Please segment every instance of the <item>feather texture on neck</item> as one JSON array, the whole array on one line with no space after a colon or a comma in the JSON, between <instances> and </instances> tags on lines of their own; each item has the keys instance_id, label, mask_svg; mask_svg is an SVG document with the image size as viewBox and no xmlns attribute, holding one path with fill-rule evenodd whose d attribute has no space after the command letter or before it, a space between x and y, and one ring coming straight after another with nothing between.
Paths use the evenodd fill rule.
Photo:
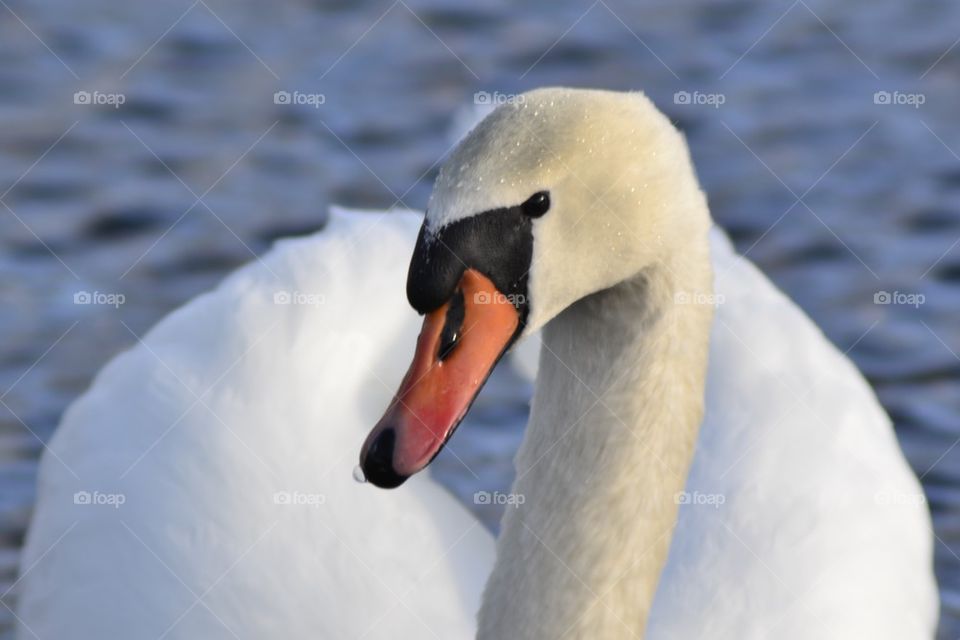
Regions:
<instances>
[{"instance_id":1,"label":"feather texture on neck","mask_svg":"<svg viewBox=\"0 0 960 640\"><path fill-rule=\"evenodd\" d=\"M513 491L526 499L519 508L509 509L504 519L496 566L487 587L480 615L479 638L641 638L677 516L677 494L683 490L701 420L711 306L699 303L713 288L705 237L692 240L693 248L671 263L651 266L632 279L576 302L544 327L537 388L526 438L516 460L517 476Z\"/></svg>"}]
</instances>

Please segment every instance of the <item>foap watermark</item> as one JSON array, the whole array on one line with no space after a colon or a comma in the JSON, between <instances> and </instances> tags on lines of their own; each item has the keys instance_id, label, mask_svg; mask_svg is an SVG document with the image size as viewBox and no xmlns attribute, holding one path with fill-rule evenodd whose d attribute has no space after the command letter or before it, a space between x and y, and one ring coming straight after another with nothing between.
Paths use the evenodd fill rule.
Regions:
<instances>
[{"instance_id":1,"label":"foap watermark","mask_svg":"<svg viewBox=\"0 0 960 640\"><path fill-rule=\"evenodd\" d=\"M718 108L726 102L726 96L722 93L707 93L696 91L691 92L685 91L676 91L673 97L674 104L681 105L697 105L710 106L714 108Z\"/></svg>"},{"instance_id":2,"label":"foap watermark","mask_svg":"<svg viewBox=\"0 0 960 640\"><path fill-rule=\"evenodd\" d=\"M882 506L911 506L922 505L926 503L926 496L921 492L878 491L873 497L875 504Z\"/></svg>"},{"instance_id":3,"label":"foap watermark","mask_svg":"<svg viewBox=\"0 0 960 640\"><path fill-rule=\"evenodd\" d=\"M719 293L691 292L685 291L679 291L674 294L674 303L680 305L708 305L716 307L720 306L725 302L725 298L723 294Z\"/></svg>"},{"instance_id":4,"label":"foap watermark","mask_svg":"<svg viewBox=\"0 0 960 640\"><path fill-rule=\"evenodd\" d=\"M874 293L873 300L874 304L881 305L903 305L912 306L916 308L925 303L925 295L921 293L909 293L897 291L890 292L886 291L878 291Z\"/></svg>"},{"instance_id":5,"label":"foap watermark","mask_svg":"<svg viewBox=\"0 0 960 640\"><path fill-rule=\"evenodd\" d=\"M106 506L111 506L118 509L126 502L126 496L122 493L105 493L98 491L88 492L90 491L79 491L73 494L73 501L75 505Z\"/></svg>"},{"instance_id":6,"label":"foap watermark","mask_svg":"<svg viewBox=\"0 0 960 640\"><path fill-rule=\"evenodd\" d=\"M281 105L304 105L318 108L325 103L325 94L319 93L308 93L297 91L290 92L281 90L275 92L273 98L274 104Z\"/></svg>"},{"instance_id":7,"label":"foap watermark","mask_svg":"<svg viewBox=\"0 0 960 640\"><path fill-rule=\"evenodd\" d=\"M474 493L473 500L475 505L493 505L512 506L516 508L525 503L525 495L513 493L503 493L498 491L490 492L481 490Z\"/></svg>"},{"instance_id":8,"label":"foap watermark","mask_svg":"<svg viewBox=\"0 0 960 640\"><path fill-rule=\"evenodd\" d=\"M912 93L897 91L886 91L882 90L874 93L873 100L874 104L879 105L904 105L918 108L926 102L926 96L922 93Z\"/></svg>"},{"instance_id":9,"label":"foap watermark","mask_svg":"<svg viewBox=\"0 0 960 640\"><path fill-rule=\"evenodd\" d=\"M78 91L73 94L73 104L80 105L109 106L118 108L127 101L124 93L110 93L98 91Z\"/></svg>"},{"instance_id":10,"label":"foap watermark","mask_svg":"<svg viewBox=\"0 0 960 640\"><path fill-rule=\"evenodd\" d=\"M323 294L283 290L274 293L274 303L278 305L322 306L325 302L325 297Z\"/></svg>"},{"instance_id":11,"label":"foap watermark","mask_svg":"<svg viewBox=\"0 0 960 640\"><path fill-rule=\"evenodd\" d=\"M478 305L489 304L510 304L516 307L522 306L526 301L526 297L522 294L504 294L498 291L491 293L484 291L474 293L473 302Z\"/></svg>"},{"instance_id":12,"label":"foap watermark","mask_svg":"<svg viewBox=\"0 0 960 640\"><path fill-rule=\"evenodd\" d=\"M73 300L74 304L79 305L98 305L111 306L118 308L125 303L126 299L124 294L95 291L91 292L87 291L79 291L74 293Z\"/></svg>"},{"instance_id":13,"label":"foap watermark","mask_svg":"<svg viewBox=\"0 0 960 640\"><path fill-rule=\"evenodd\" d=\"M324 494L316 493L308 493L297 491L280 491L273 494L273 503L279 505L302 506L318 507L326 503L326 498Z\"/></svg>"},{"instance_id":14,"label":"foap watermark","mask_svg":"<svg viewBox=\"0 0 960 640\"><path fill-rule=\"evenodd\" d=\"M497 91L491 92L483 91L479 91L474 93L474 105L487 105L498 106L504 104L522 104L526 98L521 94L516 94L502 93Z\"/></svg>"},{"instance_id":15,"label":"foap watermark","mask_svg":"<svg viewBox=\"0 0 960 640\"><path fill-rule=\"evenodd\" d=\"M711 506L716 509L725 503L725 495L718 493L702 493L698 491L689 492L685 491L675 494L675 503L681 505L707 506Z\"/></svg>"}]
</instances>

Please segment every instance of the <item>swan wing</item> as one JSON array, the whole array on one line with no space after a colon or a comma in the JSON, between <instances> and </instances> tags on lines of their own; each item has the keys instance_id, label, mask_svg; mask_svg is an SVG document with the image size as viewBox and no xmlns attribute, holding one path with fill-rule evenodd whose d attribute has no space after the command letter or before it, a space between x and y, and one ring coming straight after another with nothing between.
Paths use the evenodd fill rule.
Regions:
<instances>
[{"instance_id":1,"label":"swan wing","mask_svg":"<svg viewBox=\"0 0 960 640\"><path fill-rule=\"evenodd\" d=\"M745 259L735 254L728 239L716 228L712 240L717 310L712 334L704 421L668 562L658 591L649 628L649 638L933 638L939 602L932 567L932 528L922 489L899 448L890 420L852 362L829 342L810 319Z\"/></svg>"},{"instance_id":2,"label":"swan wing","mask_svg":"<svg viewBox=\"0 0 960 640\"><path fill-rule=\"evenodd\" d=\"M475 613L494 554L492 538L467 511L424 473L391 493L358 483L351 476L363 438L397 388L420 322L403 297L405 272L421 217L411 212L363 213L334 210L325 229L315 236L281 241L271 252L164 319L133 348L114 359L66 413L41 462L37 506L23 554L18 613L22 637L69 638L351 638L473 637Z\"/></svg>"}]
</instances>

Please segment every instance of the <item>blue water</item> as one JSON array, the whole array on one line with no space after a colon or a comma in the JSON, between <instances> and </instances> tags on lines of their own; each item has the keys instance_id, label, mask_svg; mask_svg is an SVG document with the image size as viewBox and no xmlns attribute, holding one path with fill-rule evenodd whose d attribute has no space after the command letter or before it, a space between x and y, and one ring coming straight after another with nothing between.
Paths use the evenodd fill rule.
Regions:
<instances>
[{"instance_id":1,"label":"blue water","mask_svg":"<svg viewBox=\"0 0 960 640\"><path fill-rule=\"evenodd\" d=\"M64 408L89 382L96 370L166 313L268 248L275 237L316 230L328 204L423 207L455 113L480 91L510 93L545 84L645 89L686 133L715 216L747 254L799 303L868 375L896 423L903 446L927 489L938 535L936 564L944 595L943 638L960 636L960 392L960 330L955 320L960 309L960 130L956 119L960 8L955 2L827 1L599 2L494 2L473 6L447 0L388 2L144 2L8 0L0 15L0 240L0 331L0 582L12 583L23 529L29 516L37 456ZM509 482L511 451L520 437L529 389L508 379L492 389L457 437L457 451L477 474L444 457L435 474L460 495ZM74 304L81 292L118 296L124 304ZM301 104L275 104L277 90L300 96ZM481 505L478 514L495 524L497 509ZM75 104L78 90L100 104ZM875 303L882 291L901 304Z\"/></svg>"}]
</instances>

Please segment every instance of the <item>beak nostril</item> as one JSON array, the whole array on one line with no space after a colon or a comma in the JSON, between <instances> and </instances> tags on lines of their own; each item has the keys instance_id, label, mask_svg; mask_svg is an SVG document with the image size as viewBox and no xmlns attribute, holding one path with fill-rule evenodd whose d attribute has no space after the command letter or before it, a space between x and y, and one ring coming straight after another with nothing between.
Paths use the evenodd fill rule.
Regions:
<instances>
[{"instance_id":1,"label":"beak nostril","mask_svg":"<svg viewBox=\"0 0 960 640\"><path fill-rule=\"evenodd\" d=\"M465 302L462 289L458 289L449 304L444 327L441 333L437 357L439 361L445 360L451 353L458 343L461 336L462 328L465 317Z\"/></svg>"},{"instance_id":2,"label":"beak nostril","mask_svg":"<svg viewBox=\"0 0 960 640\"><path fill-rule=\"evenodd\" d=\"M438 360L443 361L450 355L457 343L460 337L458 332L456 332L442 342L438 351Z\"/></svg>"}]
</instances>

